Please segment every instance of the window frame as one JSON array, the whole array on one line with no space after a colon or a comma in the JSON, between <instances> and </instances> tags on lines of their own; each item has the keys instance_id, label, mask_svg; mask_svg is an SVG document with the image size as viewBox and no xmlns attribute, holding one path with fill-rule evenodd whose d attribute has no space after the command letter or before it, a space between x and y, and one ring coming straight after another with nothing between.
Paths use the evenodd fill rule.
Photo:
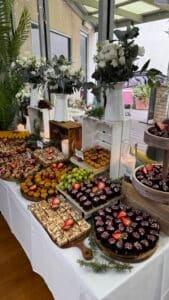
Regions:
<instances>
[{"instance_id":1,"label":"window frame","mask_svg":"<svg viewBox=\"0 0 169 300\"><path fill-rule=\"evenodd\" d=\"M86 37L85 38L85 46L86 52L85 50L86 54L85 56L86 62L86 66L85 70L86 74L86 81L88 77L88 34L86 33L82 30L80 30L80 36ZM81 41L79 46L80 46L81 49Z\"/></svg>"},{"instance_id":2,"label":"window frame","mask_svg":"<svg viewBox=\"0 0 169 300\"><path fill-rule=\"evenodd\" d=\"M72 39L70 35L65 34L53 29L49 29L49 32L52 33L56 34L60 36L68 39L68 58L66 58L70 61L71 61L72 55Z\"/></svg>"}]
</instances>

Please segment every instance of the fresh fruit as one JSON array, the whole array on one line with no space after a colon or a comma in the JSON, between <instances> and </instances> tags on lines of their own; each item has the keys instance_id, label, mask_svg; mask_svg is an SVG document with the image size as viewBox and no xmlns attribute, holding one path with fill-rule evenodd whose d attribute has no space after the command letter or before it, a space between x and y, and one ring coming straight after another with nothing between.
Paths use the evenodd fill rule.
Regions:
<instances>
[{"instance_id":1,"label":"fresh fruit","mask_svg":"<svg viewBox=\"0 0 169 300\"><path fill-rule=\"evenodd\" d=\"M73 186L75 190L76 190L80 189L81 185L80 183L75 183Z\"/></svg>"},{"instance_id":2,"label":"fresh fruit","mask_svg":"<svg viewBox=\"0 0 169 300\"><path fill-rule=\"evenodd\" d=\"M52 205L59 205L60 203L60 199L56 197L55 196L52 200Z\"/></svg>"},{"instance_id":3,"label":"fresh fruit","mask_svg":"<svg viewBox=\"0 0 169 300\"><path fill-rule=\"evenodd\" d=\"M126 212L124 211L120 211L117 217L120 218L126 217Z\"/></svg>"},{"instance_id":4,"label":"fresh fruit","mask_svg":"<svg viewBox=\"0 0 169 300\"><path fill-rule=\"evenodd\" d=\"M120 232L115 232L117 233L113 233L112 236L115 240L118 240L122 238L122 233Z\"/></svg>"},{"instance_id":5,"label":"fresh fruit","mask_svg":"<svg viewBox=\"0 0 169 300\"><path fill-rule=\"evenodd\" d=\"M103 190L105 187L105 183L103 182L99 182L97 186L99 190Z\"/></svg>"},{"instance_id":6,"label":"fresh fruit","mask_svg":"<svg viewBox=\"0 0 169 300\"><path fill-rule=\"evenodd\" d=\"M73 219L68 219L65 223L66 226L72 226L74 223Z\"/></svg>"},{"instance_id":7,"label":"fresh fruit","mask_svg":"<svg viewBox=\"0 0 169 300\"><path fill-rule=\"evenodd\" d=\"M131 223L132 222L130 218L128 217L122 217L121 219L122 223L126 226L129 226Z\"/></svg>"},{"instance_id":8,"label":"fresh fruit","mask_svg":"<svg viewBox=\"0 0 169 300\"><path fill-rule=\"evenodd\" d=\"M29 188L31 192L32 191L36 190L37 187L35 183L34 185L33 185Z\"/></svg>"}]
</instances>

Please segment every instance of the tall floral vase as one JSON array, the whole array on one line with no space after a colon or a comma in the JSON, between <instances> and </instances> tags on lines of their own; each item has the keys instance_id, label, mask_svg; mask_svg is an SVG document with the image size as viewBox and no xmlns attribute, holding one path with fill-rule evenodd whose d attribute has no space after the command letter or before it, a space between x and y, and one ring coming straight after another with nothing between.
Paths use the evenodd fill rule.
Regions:
<instances>
[{"instance_id":1,"label":"tall floral vase","mask_svg":"<svg viewBox=\"0 0 169 300\"><path fill-rule=\"evenodd\" d=\"M57 121L68 121L68 99L67 101L68 95L66 94L54 94L53 98L54 102L54 120Z\"/></svg>"},{"instance_id":2,"label":"tall floral vase","mask_svg":"<svg viewBox=\"0 0 169 300\"><path fill-rule=\"evenodd\" d=\"M116 121L120 121L124 120L125 113L123 100L122 91L124 83L122 82L116 84L114 89L110 88L109 87L106 91L106 102L104 118L105 121L110 121L108 122Z\"/></svg>"},{"instance_id":3,"label":"tall floral vase","mask_svg":"<svg viewBox=\"0 0 169 300\"><path fill-rule=\"evenodd\" d=\"M35 107L38 106L39 98L39 89L37 86L36 88L32 88L31 90L30 101L30 105L31 107Z\"/></svg>"}]
</instances>

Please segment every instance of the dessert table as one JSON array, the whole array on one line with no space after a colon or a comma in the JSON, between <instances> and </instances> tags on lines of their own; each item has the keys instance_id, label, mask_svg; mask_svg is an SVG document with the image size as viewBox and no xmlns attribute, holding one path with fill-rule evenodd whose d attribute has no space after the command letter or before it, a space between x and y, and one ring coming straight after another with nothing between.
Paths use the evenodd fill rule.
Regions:
<instances>
[{"instance_id":1,"label":"dessert table","mask_svg":"<svg viewBox=\"0 0 169 300\"><path fill-rule=\"evenodd\" d=\"M86 269L81 268L76 260L82 258L80 251L76 248L61 249L55 245L46 232L40 224L31 213L28 208L29 202L22 197L19 187L16 183L0 180L0 210L8 224L12 232L20 243L29 259L33 269L36 272L44 279L53 295L54 299L59 300L122 300L126 299L135 300L169 300L169 238L162 233L160 237L159 247L154 255L146 261L138 264L133 264L133 268L131 272L121 273L117 273L110 271L104 274L96 274Z\"/></svg>"}]
</instances>

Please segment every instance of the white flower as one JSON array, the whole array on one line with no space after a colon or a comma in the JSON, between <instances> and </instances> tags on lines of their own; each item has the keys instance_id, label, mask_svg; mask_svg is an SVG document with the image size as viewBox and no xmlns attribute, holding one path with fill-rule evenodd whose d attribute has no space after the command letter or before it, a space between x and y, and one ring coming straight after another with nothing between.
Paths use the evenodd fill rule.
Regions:
<instances>
[{"instance_id":1,"label":"white flower","mask_svg":"<svg viewBox=\"0 0 169 300\"><path fill-rule=\"evenodd\" d=\"M12 62L11 64L11 68L14 68L16 64L14 63L16 62Z\"/></svg>"},{"instance_id":2,"label":"white flower","mask_svg":"<svg viewBox=\"0 0 169 300\"><path fill-rule=\"evenodd\" d=\"M138 56L144 56L145 52L145 51L144 47L138 47Z\"/></svg>"},{"instance_id":3,"label":"white flower","mask_svg":"<svg viewBox=\"0 0 169 300\"><path fill-rule=\"evenodd\" d=\"M113 67L117 67L118 65L117 60L113 59L111 63L111 64Z\"/></svg>"},{"instance_id":4,"label":"white flower","mask_svg":"<svg viewBox=\"0 0 169 300\"><path fill-rule=\"evenodd\" d=\"M124 52L123 48L120 48L119 50L119 54L120 56L124 56Z\"/></svg>"},{"instance_id":5,"label":"white flower","mask_svg":"<svg viewBox=\"0 0 169 300\"><path fill-rule=\"evenodd\" d=\"M104 57L105 61L111 61L113 58L112 54L110 53L112 52L109 52L105 54Z\"/></svg>"},{"instance_id":6,"label":"white flower","mask_svg":"<svg viewBox=\"0 0 169 300\"><path fill-rule=\"evenodd\" d=\"M100 68L104 68L106 65L105 61L100 61L98 64L98 65Z\"/></svg>"},{"instance_id":7,"label":"white flower","mask_svg":"<svg viewBox=\"0 0 169 300\"><path fill-rule=\"evenodd\" d=\"M112 56L112 57L116 58L117 56L117 51L113 46L110 51L110 53Z\"/></svg>"},{"instance_id":8,"label":"white flower","mask_svg":"<svg viewBox=\"0 0 169 300\"><path fill-rule=\"evenodd\" d=\"M122 55L119 59L119 63L122 65L125 65L125 57L123 56Z\"/></svg>"},{"instance_id":9,"label":"white flower","mask_svg":"<svg viewBox=\"0 0 169 300\"><path fill-rule=\"evenodd\" d=\"M33 75L36 75L36 72L34 71L29 72Z\"/></svg>"}]
</instances>

